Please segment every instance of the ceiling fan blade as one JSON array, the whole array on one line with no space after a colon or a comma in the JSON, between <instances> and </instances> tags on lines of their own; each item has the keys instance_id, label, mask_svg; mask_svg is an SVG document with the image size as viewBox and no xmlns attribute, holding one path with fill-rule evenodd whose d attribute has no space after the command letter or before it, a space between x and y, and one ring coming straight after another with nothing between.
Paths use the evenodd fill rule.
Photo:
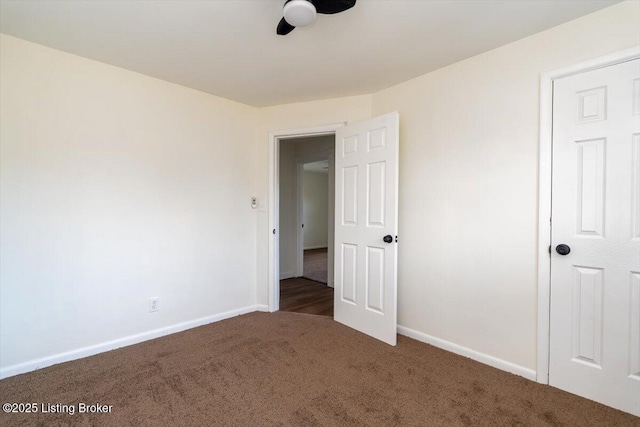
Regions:
<instances>
[{"instance_id":1,"label":"ceiling fan blade","mask_svg":"<svg viewBox=\"0 0 640 427\"><path fill-rule=\"evenodd\" d=\"M312 0L312 2L316 8L317 13L328 14L332 14L339 13L351 8L356 4L356 0Z\"/></svg>"},{"instance_id":2,"label":"ceiling fan blade","mask_svg":"<svg viewBox=\"0 0 640 427\"><path fill-rule=\"evenodd\" d=\"M279 23L277 27L277 34L280 35L286 35L290 33L295 27L291 25L283 18L282 18Z\"/></svg>"}]
</instances>

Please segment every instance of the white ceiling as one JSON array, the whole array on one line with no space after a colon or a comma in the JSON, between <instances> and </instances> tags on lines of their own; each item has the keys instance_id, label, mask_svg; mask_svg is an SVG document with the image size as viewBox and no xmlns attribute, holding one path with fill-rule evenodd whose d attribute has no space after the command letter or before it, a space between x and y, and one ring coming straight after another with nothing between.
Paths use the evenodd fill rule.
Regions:
<instances>
[{"instance_id":1,"label":"white ceiling","mask_svg":"<svg viewBox=\"0 0 640 427\"><path fill-rule=\"evenodd\" d=\"M282 15L283 0L170 0L158 1L136 0L59 0L31 1L1 0L0 5L0 32L251 105L262 106L371 93L611 5L620 0L447 0L359 0L354 8L336 15L320 15L312 26L296 29L287 36L275 35L276 26Z\"/></svg>"}]
</instances>

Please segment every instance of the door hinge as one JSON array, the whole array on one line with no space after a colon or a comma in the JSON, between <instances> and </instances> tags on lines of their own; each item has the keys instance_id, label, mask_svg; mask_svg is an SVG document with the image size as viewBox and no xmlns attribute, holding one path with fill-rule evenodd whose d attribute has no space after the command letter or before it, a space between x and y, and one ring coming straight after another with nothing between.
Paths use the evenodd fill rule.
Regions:
<instances>
[{"instance_id":1,"label":"door hinge","mask_svg":"<svg viewBox=\"0 0 640 427\"><path fill-rule=\"evenodd\" d=\"M273 229L272 231L272 235L273 233L275 236L276 232L276 229Z\"/></svg>"}]
</instances>

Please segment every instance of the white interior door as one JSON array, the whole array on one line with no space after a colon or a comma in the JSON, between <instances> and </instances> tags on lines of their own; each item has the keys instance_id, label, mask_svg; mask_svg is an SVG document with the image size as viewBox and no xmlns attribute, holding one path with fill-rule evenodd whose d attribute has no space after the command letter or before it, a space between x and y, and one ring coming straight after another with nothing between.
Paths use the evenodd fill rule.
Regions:
<instances>
[{"instance_id":1,"label":"white interior door","mask_svg":"<svg viewBox=\"0 0 640 427\"><path fill-rule=\"evenodd\" d=\"M620 64L554 81L553 110L553 165L549 384L554 386L640 416L640 59Z\"/></svg>"},{"instance_id":2,"label":"white interior door","mask_svg":"<svg viewBox=\"0 0 640 427\"><path fill-rule=\"evenodd\" d=\"M397 250L399 114L395 112L363 122L349 125L336 130L335 172L335 235L334 268L335 274L334 319L339 322L392 345L396 345L397 313Z\"/></svg>"}]
</instances>

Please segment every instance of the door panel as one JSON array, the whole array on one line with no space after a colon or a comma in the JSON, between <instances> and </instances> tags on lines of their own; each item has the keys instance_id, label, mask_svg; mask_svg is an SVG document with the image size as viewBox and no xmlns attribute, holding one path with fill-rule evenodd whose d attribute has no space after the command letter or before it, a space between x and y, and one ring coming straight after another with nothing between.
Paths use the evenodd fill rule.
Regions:
<instances>
[{"instance_id":1,"label":"door panel","mask_svg":"<svg viewBox=\"0 0 640 427\"><path fill-rule=\"evenodd\" d=\"M357 275L357 245L342 243L342 263L337 263L340 267L341 274L340 281L341 286L338 288L341 295L341 300L346 303L355 304L357 303L357 285L356 281Z\"/></svg>"},{"instance_id":2,"label":"door panel","mask_svg":"<svg viewBox=\"0 0 640 427\"><path fill-rule=\"evenodd\" d=\"M384 284L385 280L384 276L385 264L385 252L383 248L379 248L367 247L367 270L366 283L367 305L367 309L383 314L384 314Z\"/></svg>"},{"instance_id":3,"label":"door panel","mask_svg":"<svg viewBox=\"0 0 640 427\"><path fill-rule=\"evenodd\" d=\"M633 179L631 200L633 209L632 218L633 225L632 234L632 239L640 240L640 134L637 133L633 135L632 148L632 159L633 163L632 170L632 179ZM640 115L640 112L635 114ZM638 101L639 105L640 101Z\"/></svg>"},{"instance_id":4,"label":"door panel","mask_svg":"<svg viewBox=\"0 0 640 427\"><path fill-rule=\"evenodd\" d=\"M605 146L605 139L597 139L586 141L577 141L578 155L577 154L579 175L578 186L578 200L577 231L579 235L593 237L603 237L604 201L604 184L605 174L604 168Z\"/></svg>"},{"instance_id":5,"label":"door panel","mask_svg":"<svg viewBox=\"0 0 640 427\"><path fill-rule=\"evenodd\" d=\"M573 360L589 364L596 367L600 367L602 356L602 323L603 301L603 270L598 268L574 267L574 282L573 309L572 330L572 346Z\"/></svg>"},{"instance_id":6,"label":"door panel","mask_svg":"<svg viewBox=\"0 0 640 427\"><path fill-rule=\"evenodd\" d=\"M551 288L549 381L552 385L634 414L640 415L640 313L640 293L637 273L640 269L640 184L638 136L640 132L639 90L640 60L635 60L554 81ZM564 256L554 250L558 244L567 244L571 251Z\"/></svg>"},{"instance_id":7,"label":"door panel","mask_svg":"<svg viewBox=\"0 0 640 427\"><path fill-rule=\"evenodd\" d=\"M340 221L336 224L335 241L336 252L335 263L335 299L334 316L335 320L392 345L396 345L397 245L395 239L397 231L398 143L398 113L393 113L363 122L349 125L339 129L336 134L336 196L335 215ZM386 235L392 236L392 241L388 243L383 240Z\"/></svg>"},{"instance_id":8,"label":"door panel","mask_svg":"<svg viewBox=\"0 0 640 427\"><path fill-rule=\"evenodd\" d=\"M386 180L385 173L386 162L379 162L367 165L367 227L384 227L385 215L385 182Z\"/></svg>"},{"instance_id":9,"label":"door panel","mask_svg":"<svg viewBox=\"0 0 640 427\"><path fill-rule=\"evenodd\" d=\"M629 348L629 375L640 382L640 272L631 272L631 276L630 299L631 303L630 324L630 340L631 344Z\"/></svg>"},{"instance_id":10,"label":"door panel","mask_svg":"<svg viewBox=\"0 0 640 427\"><path fill-rule=\"evenodd\" d=\"M358 182L358 166L350 166L342 169L341 191L342 205L341 211L342 225L345 226L357 226L358 212L357 200Z\"/></svg>"}]
</instances>

